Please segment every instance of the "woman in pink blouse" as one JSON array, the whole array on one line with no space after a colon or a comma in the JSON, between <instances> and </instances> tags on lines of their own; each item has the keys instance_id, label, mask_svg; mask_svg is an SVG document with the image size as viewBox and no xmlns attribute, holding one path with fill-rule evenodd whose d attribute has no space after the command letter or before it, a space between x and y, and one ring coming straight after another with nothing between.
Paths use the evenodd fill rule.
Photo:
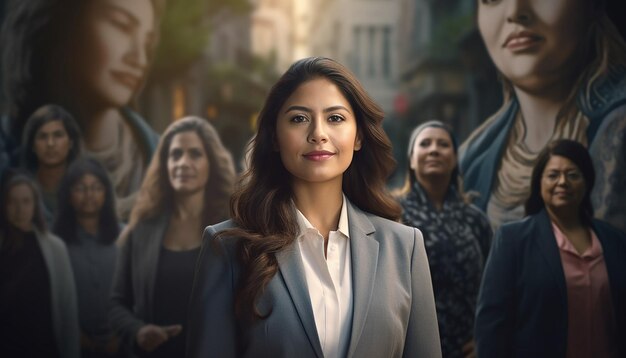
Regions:
<instances>
[{"instance_id":1,"label":"woman in pink blouse","mask_svg":"<svg viewBox=\"0 0 626 358\"><path fill-rule=\"evenodd\" d=\"M497 232L484 273L478 302L475 332L478 357L623 357L626 353L624 338L626 330L626 235L603 221L594 220L590 197L595 178L592 162L587 150L580 143L569 140L559 140L550 144L539 156L531 177L531 192L525 206L527 217L523 220L502 226Z\"/></svg>"}]
</instances>

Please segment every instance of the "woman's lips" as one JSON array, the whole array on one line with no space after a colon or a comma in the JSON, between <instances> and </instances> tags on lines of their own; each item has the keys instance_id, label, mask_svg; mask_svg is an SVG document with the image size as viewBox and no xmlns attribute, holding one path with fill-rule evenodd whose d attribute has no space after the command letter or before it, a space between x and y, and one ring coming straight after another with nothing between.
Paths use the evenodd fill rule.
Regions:
<instances>
[{"instance_id":1,"label":"woman's lips","mask_svg":"<svg viewBox=\"0 0 626 358\"><path fill-rule=\"evenodd\" d=\"M328 151L313 151L305 154L304 155L305 158L312 161L322 161L330 158L336 154Z\"/></svg>"},{"instance_id":2,"label":"woman's lips","mask_svg":"<svg viewBox=\"0 0 626 358\"><path fill-rule=\"evenodd\" d=\"M114 79L118 82L122 84L132 90L135 90L139 85L140 81L140 77L130 73L123 71L112 71L111 74Z\"/></svg>"},{"instance_id":3,"label":"woman's lips","mask_svg":"<svg viewBox=\"0 0 626 358\"><path fill-rule=\"evenodd\" d=\"M514 52L520 52L532 49L544 40L541 36L525 31L517 33L513 33L509 35L503 44L503 47L508 49Z\"/></svg>"}]
</instances>

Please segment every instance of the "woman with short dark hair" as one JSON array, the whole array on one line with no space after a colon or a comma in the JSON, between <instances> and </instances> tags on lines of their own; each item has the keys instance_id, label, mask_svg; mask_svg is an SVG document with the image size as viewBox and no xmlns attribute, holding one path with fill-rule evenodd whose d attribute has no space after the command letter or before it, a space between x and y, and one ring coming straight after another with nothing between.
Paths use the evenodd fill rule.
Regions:
<instances>
[{"instance_id":1,"label":"woman with short dark hair","mask_svg":"<svg viewBox=\"0 0 626 358\"><path fill-rule=\"evenodd\" d=\"M595 180L591 157L583 145L572 140L560 140L552 143L540 154L531 176L530 195L525 206L528 217L520 221L504 225L497 231L486 266L479 296L475 329L478 357L623 357L626 353L626 343L623 339L626 333L626 234L606 223L593 218L590 196Z\"/></svg>"}]
</instances>

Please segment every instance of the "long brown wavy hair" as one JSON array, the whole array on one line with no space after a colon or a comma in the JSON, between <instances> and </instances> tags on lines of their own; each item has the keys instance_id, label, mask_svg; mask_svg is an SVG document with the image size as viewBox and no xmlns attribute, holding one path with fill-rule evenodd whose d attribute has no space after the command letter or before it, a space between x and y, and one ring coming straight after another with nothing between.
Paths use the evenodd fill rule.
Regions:
<instances>
[{"instance_id":1,"label":"long brown wavy hair","mask_svg":"<svg viewBox=\"0 0 626 358\"><path fill-rule=\"evenodd\" d=\"M235 172L232 156L223 145L216 130L207 120L197 117L186 117L171 124L166 130L160 140L155 153L151 161L139 192L137 200L131 212L127 233L141 221L157 217L174 201L174 191L170 183L167 168L167 161L170 147L173 137L177 134L184 132L193 132L197 134L202 142L209 161L209 178L205 186L205 195L203 221L203 225L215 224L228 218L229 200L234 188Z\"/></svg>"},{"instance_id":2,"label":"long brown wavy hair","mask_svg":"<svg viewBox=\"0 0 626 358\"><path fill-rule=\"evenodd\" d=\"M297 61L288 69L271 89L259 117L257 133L250 145L250 166L239 180L238 187L231 201L231 216L237 228L219 232L218 237L236 237L240 239L237 250L243 271L235 297L235 308L237 316L254 319L265 318L257 309L256 302L278 270L277 254L292 245L298 233L296 214L292 206L291 174L284 167L278 152L274 150L277 117L281 108L290 96L299 86L308 81L321 78L329 80L338 87L349 102L355 113L358 132L362 141L362 149L355 152L352 162L343 175L343 192L352 203L364 211L393 220L400 220L401 208L385 188L386 181L395 166L391 148L391 142L382 128L383 112L367 93L353 74L338 62L327 58L313 57Z\"/></svg>"}]
</instances>

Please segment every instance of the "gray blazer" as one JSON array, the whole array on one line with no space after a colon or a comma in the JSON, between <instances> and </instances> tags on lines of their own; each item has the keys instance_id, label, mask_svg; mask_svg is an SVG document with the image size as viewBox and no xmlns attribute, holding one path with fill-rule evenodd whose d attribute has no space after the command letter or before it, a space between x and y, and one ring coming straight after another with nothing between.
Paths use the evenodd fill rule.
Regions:
<instances>
[{"instance_id":1,"label":"gray blazer","mask_svg":"<svg viewBox=\"0 0 626 358\"><path fill-rule=\"evenodd\" d=\"M136 341L135 337L139 329L148 322L153 322L154 317L153 306L154 292L159 254L165 231L169 222L169 214L164 213L158 217L140 222L129 234L119 251L113 280L109 313L109 321L112 329L119 334L125 349L132 349Z\"/></svg>"},{"instance_id":2,"label":"gray blazer","mask_svg":"<svg viewBox=\"0 0 626 358\"><path fill-rule=\"evenodd\" d=\"M49 232L43 232L35 230L36 237L46 264L50 280L52 312L52 319L55 336L60 356L65 358L80 357L80 335L77 297L74 278L70 260L65 243L61 239Z\"/></svg>"},{"instance_id":3,"label":"gray blazer","mask_svg":"<svg viewBox=\"0 0 626 358\"><path fill-rule=\"evenodd\" d=\"M347 201L353 280L353 318L347 357L441 357L440 343L430 273L421 233L417 230L364 212ZM234 314L234 294L241 272L236 255L237 239L228 238L214 239L215 233L234 226L231 220L205 229L202 251L198 260L189 311L188 357L323 357L308 293L302 259L294 246L277 254L279 271L269 283L257 304L261 313L273 312L266 319L248 323L238 320Z\"/></svg>"}]
</instances>

